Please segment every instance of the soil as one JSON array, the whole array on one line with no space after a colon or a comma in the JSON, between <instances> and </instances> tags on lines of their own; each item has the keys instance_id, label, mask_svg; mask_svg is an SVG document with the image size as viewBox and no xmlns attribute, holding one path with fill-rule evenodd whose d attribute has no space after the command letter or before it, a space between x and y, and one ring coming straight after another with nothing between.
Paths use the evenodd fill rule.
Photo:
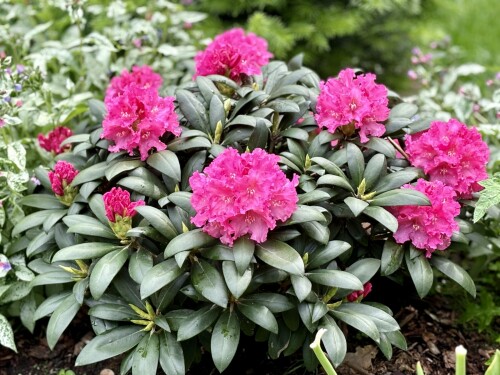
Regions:
<instances>
[{"instance_id":1,"label":"soil","mask_svg":"<svg viewBox=\"0 0 500 375\"><path fill-rule=\"evenodd\" d=\"M454 348L461 343L467 348L467 375L483 375L485 370L484 362L494 353L495 345L484 335L478 334L475 330L467 331L457 323L457 318L448 300L439 297L406 305L395 315L408 342L408 350L404 351L394 348L393 358L388 362L373 343L363 339L359 340L350 348L343 365L337 369L338 375L398 375L415 374L415 364L420 361L427 375L454 375ZM62 369L71 369L78 375L119 375L120 357L88 366L74 367L74 360L85 344L93 335L87 318L82 314L70 326L53 351L48 349L43 330L39 328L33 335L24 329L19 329L15 336L19 355L5 348L0 348L0 375L42 375L57 374ZM246 338L242 335L243 342L232 364L223 374L228 375L301 375L307 373L300 365L300 356L293 356L272 361L266 358L266 345L253 343L252 338ZM200 363L192 366L188 375L217 375L208 353L202 359ZM496 321L496 328L500 327L500 322ZM317 374L323 374L320 369Z\"/></svg>"}]
</instances>

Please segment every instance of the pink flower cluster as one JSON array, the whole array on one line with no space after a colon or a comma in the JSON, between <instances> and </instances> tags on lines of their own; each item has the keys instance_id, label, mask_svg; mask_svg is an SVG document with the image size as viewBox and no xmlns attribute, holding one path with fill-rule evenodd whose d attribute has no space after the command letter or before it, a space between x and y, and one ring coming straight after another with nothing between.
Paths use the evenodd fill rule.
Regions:
<instances>
[{"instance_id":1,"label":"pink flower cluster","mask_svg":"<svg viewBox=\"0 0 500 375\"><path fill-rule=\"evenodd\" d=\"M78 172L71 163L65 161L59 160L55 165L52 171L48 173L49 181L50 179L52 189L55 194L61 197L65 195L65 191L66 187L70 185L78 173Z\"/></svg>"},{"instance_id":2,"label":"pink flower cluster","mask_svg":"<svg viewBox=\"0 0 500 375\"><path fill-rule=\"evenodd\" d=\"M154 148L159 151L166 149L166 145L159 139L168 132L176 136L180 135L181 131L177 116L174 110L174 97L159 97L158 90L162 83L162 78L148 67L134 67L131 73L124 70L121 75L112 79L106 93L105 102L107 114L103 122L103 132L100 136L115 143L108 148L112 152L118 152L125 149L131 156L138 148L142 160L147 159L149 151Z\"/></svg>"},{"instance_id":3,"label":"pink flower cluster","mask_svg":"<svg viewBox=\"0 0 500 375\"><path fill-rule=\"evenodd\" d=\"M384 135L385 127L380 122L385 121L389 115L387 89L384 85L375 83L376 76L370 73L358 75L351 69L343 69L336 78L331 78L324 82L320 82L320 92L317 103L315 118L320 128L326 128L330 133L334 133L338 127L352 125L359 130L360 139L363 144L368 141L368 134L378 137Z\"/></svg>"},{"instance_id":4,"label":"pink flower cluster","mask_svg":"<svg viewBox=\"0 0 500 375\"><path fill-rule=\"evenodd\" d=\"M427 195L432 205L428 206L406 206L392 207L391 212L396 216L399 225L394 237L397 243L403 243L407 241L411 241L415 247L426 251L426 257L430 257L435 250L444 250L450 245L452 233L460 228L454 219L460 212L460 204L455 200L456 194L452 187L447 186L440 181L427 181L423 179L419 179L415 186L407 184L401 188L417 190Z\"/></svg>"},{"instance_id":5,"label":"pink flower cluster","mask_svg":"<svg viewBox=\"0 0 500 375\"><path fill-rule=\"evenodd\" d=\"M359 300L357 299L361 297L364 298L371 292L372 288L372 284L370 282L366 282L368 283L364 284L363 289L358 291L353 292L346 297L349 302L353 302Z\"/></svg>"},{"instance_id":6,"label":"pink flower cluster","mask_svg":"<svg viewBox=\"0 0 500 375\"><path fill-rule=\"evenodd\" d=\"M114 187L108 192L103 195L103 199L107 218L110 222L114 223L118 220L125 218L129 218L133 217L136 213L135 208L139 206L144 206L145 202L141 200L135 202L131 202L129 192L118 187Z\"/></svg>"},{"instance_id":7,"label":"pink flower cluster","mask_svg":"<svg viewBox=\"0 0 500 375\"><path fill-rule=\"evenodd\" d=\"M454 189L460 198L468 198L473 193L482 189L478 182L487 178L486 165L488 161L489 151L487 144L483 141L480 134L476 128L469 128L454 118L446 122L434 121L428 130L412 135L408 135L405 140L406 151L413 166L422 168L432 181L440 181Z\"/></svg>"},{"instance_id":8,"label":"pink flower cluster","mask_svg":"<svg viewBox=\"0 0 500 375\"><path fill-rule=\"evenodd\" d=\"M193 191L191 202L193 207L197 213L192 219L193 223L199 227L203 227L203 231L214 237L219 238L222 243L232 246L234 240L249 233L251 239L259 243L266 241L268 231L274 229L278 220L284 221L288 219L296 209L298 199L295 187L298 185L298 176L294 176L292 180L288 180L278 165L279 156L267 153L261 149L256 149L250 153L239 154L236 149L228 148L214 159L212 163L201 173L195 172L189 181Z\"/></svg>"},{"instance_id":9,"label":"pink flower cluster","mask_svg":"<svg viewBox=\"0 0 500 375\"><path fill-rule=\"evenodd\" d=\"M73 134L70 128L62 126L57 127L46 135L40 134L38 136L38 141L40 146L47 151L53 153L57 155L70 150L72 145L68 144L61 147L62 142Z\"/></svg>"},{"instance_id":10,"label":"pink flower cluster","mask_svg":"<svg viewBox=\"0 0 500 375\"><path fill-rule=\"evenodd\" d=\"M198 52L195 58L196 66L196 73L194 77L215 74L227 76L240 84L242 74L247 75L260 74L262 66L266 65L273 56L267 49L268 47L266 40L257 36L252 33L245 34L244 30L240 28L234 28L216 36L212 43L203 51Z\"/></svg>"}]
</instances>

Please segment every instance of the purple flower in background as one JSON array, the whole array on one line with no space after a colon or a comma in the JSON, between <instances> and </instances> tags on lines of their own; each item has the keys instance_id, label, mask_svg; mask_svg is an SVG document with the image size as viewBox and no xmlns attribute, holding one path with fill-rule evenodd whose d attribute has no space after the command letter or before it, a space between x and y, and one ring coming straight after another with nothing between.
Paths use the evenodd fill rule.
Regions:
<instances>
[{"instance_id":1,"label":"purple flower in background","mask_svg":"<svg viewBox=\"0 0 500 375\"><path fill-rule=\"evenodd\" d=\"M24 72L25 70L25 66L20 64L19 63L16 67L18 75L19 74L20 74Z\"/></svg>"},{"instance_id":2,"label":"purple flower in background","mask_svg":"<svg viewBox=\"0 0 500 375\"><path fill-rule=\"evenodd\" d=\"M5 255L1 254L0 255L0 277L4 277L12 268L11 264L9 263L8 259Z\"/></svg>"},{"instance_id":3,"label":"purple flower in background","mask_svg":"<svg viewBox=\"0 0 500 375\"><path fill-rule=\"evenodd\" d=\"M14 87L15 90L19 92L20 91L22 90L22 85L20 84L15 84Z\"/></svg>"}]
</instances>

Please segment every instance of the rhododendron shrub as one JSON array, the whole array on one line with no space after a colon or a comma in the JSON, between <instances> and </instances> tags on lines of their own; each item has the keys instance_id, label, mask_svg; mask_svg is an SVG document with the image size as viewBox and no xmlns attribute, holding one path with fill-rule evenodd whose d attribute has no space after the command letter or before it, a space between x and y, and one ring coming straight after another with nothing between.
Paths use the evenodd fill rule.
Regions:
<instances>
[{"instance_id":1,"label":"rhododendron shrub","mask_svg":"<svg viewBox=\"0 0 500 375\"><path fill-rule=\"evenodd\" d=\"M455 119L451 119L447 122L433 121L428 130L405 137L406 151L413 166L422 168L431 181L440 181L454 189L459 197L470 198L471 194L483 188L477 183L489 177L486 170L489 154L488 145L482 140L481 135L476 128L469 128L464 124Z\"/></svg>"},{"instance_id":2,"label":"rhododendron shrub","mask_svg":"<svg viewBox=\"0 0 500 375\"><path fill-rule=\"evenodd\" d=\"M78 172L71 163L64 161L58 161L55 165L52 171L48 173L48 177L50 181L52 190L57 197L65 204L69 206L73 201L73 200L76 195L76 189L70 185L78 173Z\"/></svg>"},{"instance_id":3,"label":"rhododendron shrub","mask_svg":"<svg viewBox=\"0 0 500 375\"><path fill-rule=\"evenodd\" d=\"M103 122L103 131L101 137L113 142L108 151L117 152L124 150L133 155L138 149L142 161L146 159L150 150L155 149L159 152L167 147L160 139L169 135L178 136L181 132L177 117L174 111L173 97L160 98L158 91L162 81L161 77L155 73L148 67L134 67L131 73L125 70L119 77L114 77L106 93L105 102L107 114Z\"/></svg>"},{"instance_id":4,"label":"rhododendron shrub","mask_svg":"<svg viewBox=\"0 0 500 375\"><path fill-rule=\"evenodd\" d=\"M318 76L297 57L289 62L274 61L234 77L226 71L196 78L177 89L168 111L157 90L161 81L149 68L133 68L112 80L100 113L95 118L105 117L104 123L89 123L85 132L67 139L72 149L56 158L75 165L79 172L67 185L78 193L67 207L53 195L47 169L36 170L41 185L23 201L35 211L18 224L13 231L32 259L29 264L37 275L30 285L49 285L55 276L63 285L48 303L36 307L35 319L50 315L46 338L52 349L65 328L85 304L96 335L77 356L78 366L124 354L121 371L156 375L159 365L166 374L185 374L198 354L210 355L218 371L228 370L237 351L245 349L242 335L258 337L273 359L302 352L305 367L312 371L318 366L308 350L317 329L325 328L324 342L329 357L335 365L341 363L357 328L374 340L386 357L392 356L392 346L405 348L405 342L391 311L379 304L380 279L391 274L391 280L409 277L422 298L433 287L433 268L461 284L472 295L476 288L467 273L450 259L457 241L466 242L471 200L459 200L454 188L440 181L429 181L423 166L413 165L403 138L428 130L431 121L419 118L418 107L387 96L387 91L369 72L357 76L349 69L321 84Z\"/></svg>"},{"instance_id":5,"label":"rhododendron shrub","mask_svg":"<svg viewBox=\"0 0 500 375\"><path fill-rule=\"evenodd\" d=\"M204 51L199 51L195 58L196 66L196 72L194 77L199 76L204 76L216 74L226 76L237 82L241 83L242 76L249 76L261 73L261 68L269 62L273 55L267 50L268 46L266 40L257 36L253 33L246 33L242 28L236 28L227 31L219 35L208 45Z\"/></svg>"},{"instance_id":6,"label":"rhododendron shrub","mask_svg":"<svg viewBox=\"0 0 500 375\"><path fill-rule=\"evenodd\" d=\"M244 153L240 155L236 149L228 148L222 153L201 173L195 172L189 181L193 191L191 202L197 214L191 220L196 226L203 227L203 231L214 237L219 238L222 243L232 246L234 240L247 234L256 242L261 243L267 239L268 231L274 229L277 221L284 221L290 217L297 207L297 193L295 188L298 184L298 176L294 174L293 181L288 180L278 166L279 156L270 154L261 149L256 149L250 153Z\"/></svg>"}]
</instances>

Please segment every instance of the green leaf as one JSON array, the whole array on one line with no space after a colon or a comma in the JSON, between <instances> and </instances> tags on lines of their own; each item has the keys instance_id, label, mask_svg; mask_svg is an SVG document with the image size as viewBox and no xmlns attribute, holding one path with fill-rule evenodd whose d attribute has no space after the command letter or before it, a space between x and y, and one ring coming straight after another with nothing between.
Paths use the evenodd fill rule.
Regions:
<instances>
[{"instance_id":1,"label":"green leaf","mask_svg":"<svg viewBox=\"0 0 500 375\"><path fill-rule=\"evenodd\" d=\"M476 288L474 282L468 273L461 267L450 260L441 256L434 256L430 259L430 263L434 266L441 272L456 282L466 290L470 294L474 297L476 297Z\"/></svg>"},{"instance_id":2,"label":"green leaf","mask_svg":"<svg viewBox=\"0 0 500 375\"><path fill-rule=\"evenodd\" d=\"M393 273L400 268L405 253L404 249L402 245L398 244L391 240L385 241L381 259L381 273L383 276L387 276Z\"/></svg>"},{"instance_id":3,"label":"green leaf","mask_svg":"<svg viewBox=\"0 0 500 375\"><path fill-rule=\"evenodd\" d=\"M356 217L364 211L369 205L370 204L362 200L352 197L348 197L344 199L344 201L347 205L354 215Z\"/></svg>"},{"instance_id":4,"label":"green leaf","mask_svg":"<svg viewBox=\"0 0 500 375\"><path fill-rule=\"evenodd\" d=\"M327 353L334 366L338 366L344 360L347 350L347 346L346 339L342 331L338 326L334 319L330 315L325 315L322 319L320 324L318 328L323 328L327 330L322 337L322 341L325 347Z\"/></svg>"},{"instance_id":5,"label":"green leaf","mask_svg":"<svg viewBox=\"0 0 500 375\"><path fill-rule=\"evenodd\" d=\"M20 301L20 318L23 325L32 333L33 333L35 326L35 322L34 315L36 308L36 304L35 295L33 291L28 295ZM0 342L1 345L1 339Z\"/></svg>"},{"instance_id":6,"label":"green leaf","mask_svg":"<svg viewBox=\"0 0 500 375\"><path fill-rule=\"evenodd\" d=\"M140 160L120 160L113 163L106 169L105 174L106 179L110 181L115 177L121 174L121 173L133 170L144 165L144 163Z\"/></svg>"},{"instance_id":7,"label":"green leaf","mask_svg":"<svg viewBox=\"0 0 500 375\"><path fill-rule=\"evenodd\" d=\"M25 196L20 199L19 204L26 206L32 207L49 210L53 210L62 209L66 208L59 199L52 195L42 194L35 194L33 195Z\"/></svg>"},{"instance_id":8,"label":"green leaf","mask_svg":"<svg viewBox=\"0 0 500 375\"><path fill-rule=\"evenodd\" d=\"M310 333L315 332L317 325L313 323L313 317L312 319L314 305L310 303L301 303L298 307L298 312L301 319L304 325ZM328 310L326 308L325 314Z\"/></svg>"},{"instance_id":9,"label":"green leaf","mask_svg":"<svg viewBox=\"0 0 500 375\"><path fill-rule=\"evenodd\" d=\"M137 346L134 353L133 357L132 372L133 375L156 375L157 371L159 356L159 338L157 334L152 334L145 336Z\"/></svg>"},{"instance_id":10,"label":"green leaf","mask_svg":"<svg viewBox=\"0 0 500 375\"><path fill-rule=\"evenodd\" d=\"M235 241L232 252L234 256L234 261L239 274L241 275L245 273L253 257L255 250L255 242L251 240L246 237L241 237Z\"/></svg>"},{"instance_id":11,"label":"green leaf","mask_svg":"<svg viewBox=\"0 0 500 375\"><path fill-rule=\"evenodd\" d=\"M38 307L35 312L34 317L35 321L43 317L50 315L68 296L72 294L71 292L62 292L62 293L50 296L45 299Z\"/></svg>"},{"instance_id":12,"label":"green leaf","mask_svg":"<svg viewBox=\"0 0 500 375\"><path fill-rule=\"evenodd\" d=\"M162 331L160 334L160 364L164 372L169 375L185 375L184 353L180 344L176 339L174 335L168 332Z\"/></svg>"},{"instance_id":13,"label":"green leaf","mask_svg":"<svg viewBox=\"0 0 500 375\"><path fill-rule=\"evenodd\" d=\"M260 119L257 119L255 127L249 139L247 147L251 151L257 148L265 149L270 133L270 132L265 122Z\"/></svg>"},{"instance_id":14,"label":"green leaf","mask_svg":"<svg viewBox=\"0 0 500 375\"><path fill-rule=\"evenodd\" d=\"M101 319L115 321L128 321L131 319L135 319L137 316L133 310L128 306L120 304L110 303L103 303L91 307L88 312L88 315Z\"/></svg>"},{"instance_id":15,"label":"green leaf","mask_svg":"<svg viewBox=\"0 0 500 375\"><path fill-rule=\"evenodd\" d=\"M324 269L315 270L309 271L306 275L311 281L315 283L332 287L336 287L341 288L352 290L363 290L363 285L359 279L355 276L350 273L345 271Z\"/></svg>"},{"instance_id":16,"label":"green leaf","mask_svg":"<svg viewBox=\"0 0 500 375\"><path fill-rule=\"evenodd\" d=\"M421 169L409 167L403 170L391 173L385 176L381 179L378 182L371 190L375 191L379 194L387 191L399 188L403 185L408 183L420 177L423 177Z\"/></svg>"},{"instance_id":17,"label":"green leaf","mask_svg":"<svg viewBox=\"0 0 500 375\"><path fill-rule=\"evenodd\" d=\"M278 324L272 312L265 306L254 303L249 304L245 303L241 303L237 305L238 310L246 317L253 322L269 331L273 333L278 334Z\"/></svg>"},{"instance_id":18,"label":"green leaf","mask_svg":"<svg viewBox=\"0 0 500 375\"><path fill-rule=\"evenodd\" d=\"M370 200L370 205L377 206L395 206L414 205L421 206L430 205L430 201L425 194L419 191L408 189L398 189L394 190L391 190L384 193L377 195L371 202Z\"/></svg>"},{"instance_id":19,"label":"green leaf","mask_svg":"<svg viewBox=\"0 0 500 375\"><path fill-rule=\"evenodd\" d=\"M208 300L226 309L228 302L228 293L224 279L217 269L203 259L199 259L193 266L191 272L191 278L192 284L196 291Z\"/></svg>"},{"instance_id":20,"label":"green leaf","mask_svg":"<svg viewBox=\"0 0 500 375\"><path fill-rule=\"evenodd\" d=\"M168 145L169 150L176 152L197 148L202 148L209 149L213 146L210 140L204 137L199 136L195 137L181 137L183 136L175 138Z\"/></svg>"},{"instance_id":21,"label":"green leaf","mask_svg":"<svg viewBox=\"0 0 500 375\"><path fill-rule=\"evenodd\" d=\"M407 350L407 344L404 336L398 329L397 331L389 332L384 333L391 343L393 345L397 347L402 350Z\"/></svg>"},{"instance_id":22,"label":"green leaf","mask_svg":"<svg viewBox=\"0 0 500 375\"><path fill-rule=\"evenodd\" d=\"M305 234L322 244L327 244L329 240L330 235L329 228L325 224L314 221L307 221L309 222L300 223L300 225L304 230Z\"/></svg>"},{"instance_id":23,"label":"green leaf","mask_svg":"<svg viewBox=\"0 0 500 375\"><path fill-rule=\"evenodd\" d=\"M210 246L216 242L216 239L205 233L200 229L194 229L194 230L181 234L172 239L168 244L165 250L164 257L168 258L180 252Z\"/></svg>"},{"instance_id":24,"label":"green leaf","mask_svg":"<svg viewBox=\"0 0 500 375\"><path fill-rule=\"evenodd\" d=\"M376 342L379 342L380 338L380 334L374 322L370 318L365 315L350 312L348 313L335 309L330 312L334 317L355 328L366 335L372 339Z\"/></svg>"},{"instance_id":25,"label":"green leaf","mask_svg":"<svg viewBox=\"0 0 500 375\"><path fill-rule=\"evenodd\" d=\"M5 316L1 314L0 315L0 345L1 345L10 349L16 352L17 354L17 349L15 343L13 331L11 326L9 322Z\"/></svg>"},{"instance_id":26,"label":"green leaf","mask_svg":"<svg viewBox=\"0 0 500 375\"><path fill-rule=\"evenodd\" d=\"M418 108L415 104L402 102L398 104L391 109L389 116L390 119L402 117L402 118L406 118L410 119L412 117L418 112Z\"/></svg>"},{"instance_id":27,"label":"green leaf","mask_svg":"<svg viewBox=\"0 0 500 375\"><path fill-rule=\"evenodd\" d=\"M240 299L240 302L250 304L256 303L256 304L265 306L273 313L278 313L290 310L296 306L285 296L280 294L274 293L258 293L256 294L248 295Z\"/></svg>"},{"instance_id":28,"label":"green leaf","mask_svg":"<svg viewBox=\"0 0 500 375\"><path fill-rule=\"evenodd\" d=\"M425 297L431 288L433 283L433 272L431 267L428 261L425 257L424 252L420 252L418 256L412 259L411 259L409 250L405 254L405 258L407 267L413 282L420 297L421 298Z\"/></svg>"},{"instance_id":29,"label":"green leaf","mask_svg":"<svg viewBox=\"0 0 500 375\"><path fill-rule=\"evenodd\" d=\"M107 169L108 169L108 162L100 162L89 167L79 172L76 176L71 183L71 186L75 186L80 185L87 182L96 180L104 177Z\"/></svg>"},{"instance_id":30,"label":"green leaf","mask_svg":"<svg viewBox=\"0 0 500 375\"><path fill-rule=\"evenodd\" d=\"M357 261L348 267L347 267L345 271L350 273L355 276L364 284L370 280L371 280L373 276L377 273L380 267L380 263L381 263L379 259L371 258L364 258Z\"/></svg>"},{"instance_id":31,"label":"green leaf","mask_svg":"<svg viewBox=\"0 0 500 375\"><path fill-rule=\"evenodd\" d=\"M183 270L177 266L175 259L168 259L151 268L146 274L143 279L140 288L141 299L144 299L156 292L173 281L183 273Z\"/></svg>"},{"instance_id":32,"label":"green leaf","mask_svg":"<svg viewBox=\"0 0 500 375\"><path fill-rule=\"evenodd\" d=\"M363 146L365 147L374 150L390 158L395 158L396 156L396 150L392 144L388 141L384 139L373 137Z\"/></svg>"},{"instance_id":33,"label":"green leaf","mask_svg":"<svg viewBox=\"0 0 500 375\"><path fill-rule=\"evenodd\" d=\"M486 213L489 208L500 203L500 173L496 173L495 175L486 180L480 182L478 183L485 188L480 192L480 195L475 207L473 219L474 223L480 220Z\"/></svg>"},{"instance_id":34,"label":"green leaf","mask_svg":"<svg viewBox=\"0 0 500 375\"><path fill-rule=\"evenodd\" d=\"M116 240L116 236L110 228L110 227L105 225L98 220L94 218L84 215L70 215L63 218L63 221L68 227L67 233L76 233L89 236L95 236L110 239Z\"/></svg>"},{"instance_id":35,"label":"green leaf","mask_svg":"<svg viewBox=\"0 0 500 375\"><path fill-rule=\"evenodd\" d=\"M187 120L193 129L207 132L209 128L207 115L205 106L197 99L195 95L188 91L183 89L176 90L176 98L181 112Z\"/></svg>"},{"instance_id":36,"label":"green leaf","mask_svg":"<svg viewBox=\"0 0 500 375\"><path fill-rule=\"evenodd\" d=\"M139 329L139 327L135 325L133 326L120 326L97 336L86 345L77 357L75 365L77 366L81 366L102 361L109 358L117 356L135 347L147 333Z\"/></svg>"},{"instance_id":37,"label":"green leaf","mask_svg":"<svg viewBox=\"0 0 500 375\"><path fill-rule=\"evenodd\" d=\"M270 108L274 110L279 113L300 112L300 108L299 108L298 104L291 100L285 99L276 99L272 101L267 103L266 107Z\"/></svg>"},{"instance_id":38,"label":"green leaf","mask_svg":"<svg viewBox=\"0 0 500 375\"><path fill-rule=\"evenodd\" d=\"M314 252L310 253L307 268L316 268L333 260L343 253L351 248L351 245L348 243L343 241L333 240L328 243L325 248L317 248Z\"/></svg>"},{"instance_id":39,"label":"green leaf","mask_svg":"<svg viewBox=\"0 0 500 375\"><path fill-rule=\"evenodd\" d=\"M42 211L38 211L26 216L17 223L12 232L12 236L16 236L22 232L32 228L40 225L44 223L51 214L55 212L65 211L67 210L44 210Z\"/></svg>"},{"instance_id":40,"label":"green leaf","mask_svg":"<svg viewBox=\"0 0 500 375\"><path fill-rule=\"evenodd\" d=\"M226 310L220 317L212 330L211 341L211 348L212 358L217 369L222 372L228 367L234 357L239 343L240 335L240 324L236 313L229 310Z\"/></svg>"},{"instance_id":41,"label":"green leaf","mask_svg":"<svg viewBox=\"0 0 500 375\"><path fill-rule=\"evenodd\" d=\"M360 303L344 303L337 307L335 311L340 312L352 315L363 315L374 322L379 332L387 332L396 331L400 329L400 328L396 320L390 315L382 310L372 306L366 304Z\"/></svg>"},{"instance_id":42,"label":"green leaf","mask_svg":"<svg viewBox=\"0 0 500 375\"><path fill-rule=\"evenodd\" d=\"M216 320L220 313L220 309L214 305L206 306L190 314L189 319L183 319L180 324L177 335L177 341L183 341L195 336L202 332L212 325L212 323Z\"/></svg>"},{"instance_id":43,"label":"green leaf","mask_svg":"<svg viewBox=\"0 0 500 375\"><path fill-rule=\"evenodd\" d=\"M129 255L129 250L127 246L126 248L119 249L106 254L96 263L90 275L90 281L89 286L91 294L95 300L99 300L114 278L123 266L127 260Z\"/></svg>"},{"instance_id":44,"label":"green leaf","mask_svg":"<svg viewBox=\"0 0 500 375\"><path fill-rule=\"evenodd\" d=\"M296 296L299 301L300 302L304 301L308 296L310 293L312 288L312 284L311 282L307 277L298 275L291 275L291 280L293 288L294 291Z\"/></svg>"},{"instance_id":45,"label":"green leaf","mask_svg":"<svg viewBox=\"0 0 500 375\"><path fill-rule=\"evenodd\" d=\"M38 275L30 282L30 286L33 287L41 285L63 284L65 283L74 282L72 274L68 272L61 269L57 270L57 268L55 271L47 272Z\"/></svg>"},{"instance_id":46,"label":"green leaf","mask_svg":"<svg viewBox=\"0 0 500 375\"><path fill-rule=\"evenodd\" d=\"M347 177L341 169L333 162L327 159L320 157L313 157L312 159L311 157L311 162L317 164L324 169L329 174L341 177L345 180L348 181Z\"/></svg>"},{"instance_id":47,"label":"green leaf","mask_svg":"<svg viewBox=\"0 0 500 375\"><path fill-rule=\"evenodd\" d=\"M154 153L147 158L147 164L164 174L178 182L182 181L181 180L181 169L179 161L175 153L169 150L165 150Z\"/></svg>"},{"instance_id":48,"label":"green leaf","mask_svg":"<svg viewBox=\"0 0 500 375\"><path fill-rule=\"evenodd\" d=\"M329 174L321 176L317 181L317 185L330 185L340 187L351 192L355 192L353 188L347 180L346 178Z\"/></svg>"},{"instance_id":49,"label":"green leaf","mask_svg":"<svg viewBox=\"0 0 500 375\"><path fill-rule=\"evenodd\" d=\"M251 269L247 269L246 271L241 274L239 272L236 268L235 263L231 261L224 261L222 264L222 268L225 281L228 288L233 296L237 299L242 296L248 287L252 278L252 273Z\"/></svg>"},{"instance_id":50,"label":"green leaf","mask_svg":"<svg viewBox=\"0 0 500 375\"><path fill-rule=\"evenodd\" d=\"M371 217L376 220L383 225L393 233L397 231L398 227L398 222L397 218L393 216L390 212L381 207L374 206L370 206L365 208L363 212L366 215Z\"/></svg>"},{"instance_id":51,"label":"green leaf","mask_svg":"<svg viewBox=\"0 0 500 375\"><path fill-rule=\"evenodd\" d=\"M55 310L52 314L48 322L46 336L47 334L47 343L50 349L53 350L57 342L63 332L68 326L76 315L79 310L81 305L77 302L73 294L71 294L62 301L62 302Z\"/></svg>"},{"instance_id":52,"label":"green leaf","mask_svg":"<svg viewBox=\"0 0 500 375\"><path fill-rule=\"evenodd\" d=\"M128 268L129 273L131 277L136 283L141 284L144 278L147 273L153 266L153 255L148 251L144 249L140 248L133 253L130 257Z\"/></svg>"},{"instance_id":53,"label":"green leaf","mask_svg":"<svg viewBox=\"0 0 500 375\"><path fill-rule=\"evenodd\" d=\"M378 181L381 176L385 175L387 167L387 162L385 156L381 154L375 154L369 161L366 166L365 171L363 177L365 181L367 191L371 191L372 186Z\"/></svg>"},{"instance_id":54,"label":"green leaf","mask_svg":"<svg viewBox=\"0 0 500 375\"><path fill-rule=\"evenodd\" d=\"M191 200L192 194L193 193L180 191L181 192L176 192L169 195L168 196L168 200L185 211L191 216L195 216L196 212L193 208L191 204Z\"/></svg>"},{"instance_id":55,"label":"green leaf","mask_svg":"<svg viewBox=\"0 0 500 375\"><path fill-rule=\"evenodd\" d=\"M26 296L30 293L32 289L31 282L19 281L15 281L10 283L10 287L3 292L0 299L1 303L5 305L9 302L12 302L20 300Z\"/></svg>"},{"instance_id":56,"label":"green leaf","mask_svg":"<svg viewBox=\"0 0 500 375\"><path fill-rule=\"evenodd\" d=\"M298 203L301 204L316 203L326 201L330 199L332 195L329 193L325 191L321 190L313 190L311 191L303 194L299 194L299 199Z\"/></svg>"},{"instance_id":57,"label":"green leaf","mask_svg":"<svg viewBox=\"0 0 500 375\"><path fill-rule=\"evenodd\" d=\"M302 205L298 205L291 217L287 220L285 224L288 225L312 221L326 222L325 216L316 208L309 206Z\"/></svg>"},{"instance_id":58,"label":"green leaf","mask_svg":"<svg viewBox=\"0 0 500 375\"><path fill-rule=\"evenodd\" d=\"M257 257L270 266L283 270L294 275L304 275L304 263L299 253L289 245L283 242L275 240L269 240L261 244L258 244L255 253Z\"/></svg>"},{"instance_id":59,"label":"green leaf","mask_svg":"<svg viewBox=\"0 0 500 375\"><path fill-rule=\"evenodd\" d=\"M172 222L168 216L163 212L155 207L149 206L139 206L134 209L149 222L155 229L169 240L174 239L178 234Z\"/></svg>"},{"instance_id":60,"label":"green leaf","mask_svg":"<svg viewBox=\"0 0 500 375\"><path fill-rule=\"evenodd\" d=\"M359 186L361 182L363 177L365 164L364 159L363 153L361 151L357 146L352 143L348 143L346 148L348 165L349 172L355 186Z\"/></svg>"},{"instance_id":61,"label":"green leaf","mask_svg":"<svg viewBox=\"0 0 500 375\"><path fill-rule=\"evenodd\" d=\"M121 249L124 247L118 245L100 242L91 242L89 243L85 243L74 245L60 250L53 256L52 262L70 260L75 260L79 259L81 260L88 259L99 258L115 250Z\"/></svg>"},{"instance_id":62,"label":"green leaf","mask_svg":"<svg viewBox=\"0 0 500 375\"><path fill-rule=\"evenodd\" d=\"M108 219L106 216L106 212L104 204L103 196L100 194L94 194L90 197L89 201L89 205L92 212L96 217L99 221L105 225L109 225Z\"/></svg>"},{"instance_id":63,"label":"green leaf","mask_svg":"<svg viewBox=\"0 0 500 375\"><path fill-rule=\"evenodd\" d=\"M130 176L122 178L116 184L132 190L140 194L145 195L154 199L158 200L167 194L164 188L156 185L147 179L142 177L134 176Z\"/></svg>"}]
</instances>

